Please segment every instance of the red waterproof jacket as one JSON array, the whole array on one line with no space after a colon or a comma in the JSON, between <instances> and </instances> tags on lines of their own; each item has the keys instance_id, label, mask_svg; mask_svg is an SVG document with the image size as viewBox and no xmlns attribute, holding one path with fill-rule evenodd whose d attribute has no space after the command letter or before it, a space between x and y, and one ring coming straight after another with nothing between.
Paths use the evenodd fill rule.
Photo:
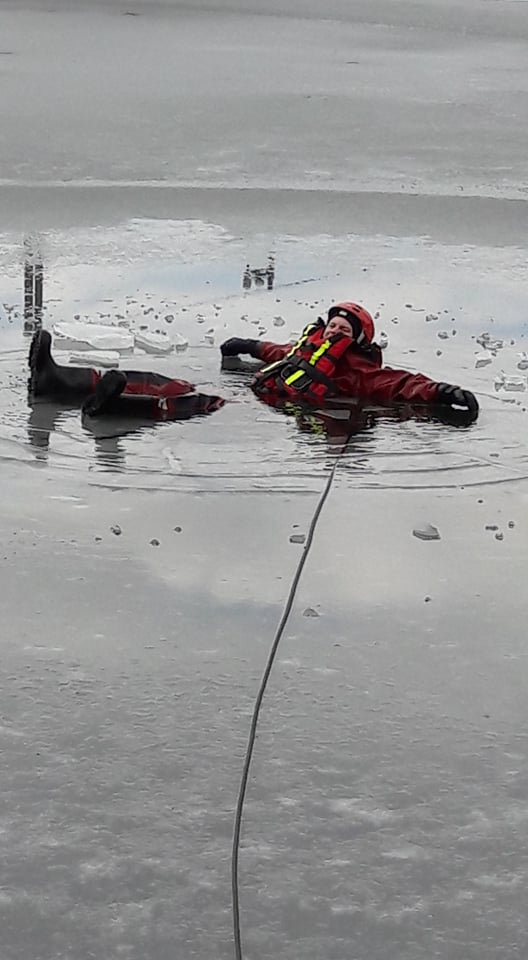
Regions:
<instances>
[{"instance_id":1,"label":"red waterproof jacket","mask_svg":"<svg viewBox=\"0 0 528 960\"><path fill-rule=\"evenodd\" d=\"M143 417L156 420L166 420L187 419L195 415L213 412L223 406L225 402L222 398L195 392L195 387L187 381L169 378L151 372L135 371L125 371L126 383L121 393L113 397L109 402L107 412ZM102 377L98 371L92 369L93 390Z\"/></svg>"},{"instance_id":2,"label":"red waterproof jacket","mask_svg":"<svg viewBox=\"0 0 528 960\"><path fill-rule=\"evenodd\" d=\"M358 349L351 347L343 353L336 363L334 374L332 378L335 382L335 395L342 397L354 397L380 404L394 402L435 403L439 384L422 374L416 374L388 367L382 368L381 352L372 350L367 354ZM292 344L278 344L268 341L259 341L259 358L267 364L280 360L292 350ZM316 331L312 336L317 337L321 335Z\"/></svg>"},{"instance_id":3,"label":"red waterproof jacket","mask_svg":"<svg viewBox=\"0 0 528 960\"><path fill-rule=\"evenodd\" d=\"M195 392L195 387L187 381L169 378L159 374L141 371L125 371L127 379L122 396L145 396L162 399L173 398ZM93 390L103 375L96 369L92 370Z\"/></svg>"}]
</instances>

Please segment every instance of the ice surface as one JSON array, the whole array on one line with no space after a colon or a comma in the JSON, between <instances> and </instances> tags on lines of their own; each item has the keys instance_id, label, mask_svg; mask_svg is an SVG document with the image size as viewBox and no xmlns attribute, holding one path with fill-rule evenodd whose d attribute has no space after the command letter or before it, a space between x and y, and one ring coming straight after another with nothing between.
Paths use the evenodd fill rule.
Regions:
<instances>
[{"instance_id":1,"label":"ice surface","mask_svg":"<svg viewBox=\"0 0 528 960\"><path fill-rule=\"evenodd\" d=\"M3 763L2 958L231 958L230 853L234 808L254 696L301 552L288 543L289 531L308 529L330 467L340 458L265 697L244 815L240 871L244 957L328 958L518 960L527 941L527 791L525 597L518 580L528 561L524 524L527 476L525 392L493 389L496 366L513 377L526 339L527 4L473 0L327 0L218 0L68 3L1 2L2 172L0 204L3 319L0 358ZM354 429L343 453L343 417L281 413L259 403L248 388L249 373L221 371L217 347L223 336L277 335L286 342L337 299L360 299L376 314L376 331L391 331L384 362L473 388L482 407L478 423L466 430L373 408L348 414ZM120 364L189 378L230 401L213 416L155 426L103 418L95 427L61 404L27 404L26 338L22 338L21 243L26 232L40 233L45 261L45 324L49 329L77 315L85 338L88 319L125 323L148 336L163 328L186 348L164 356L134 355ZM241 288L245 264L265 264L272 250L276 265L275 290ZM420 517L432 518L443 536L433 547L409 535ZM476 367L475 355L500 351L500 362Z\"/></svg>"}]
</instances>

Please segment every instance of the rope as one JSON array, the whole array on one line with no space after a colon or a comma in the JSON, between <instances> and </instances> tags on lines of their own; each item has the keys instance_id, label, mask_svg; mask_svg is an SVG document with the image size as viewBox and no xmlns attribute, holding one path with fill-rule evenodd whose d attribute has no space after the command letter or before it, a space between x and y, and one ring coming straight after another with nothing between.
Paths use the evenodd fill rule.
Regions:
<instances>
[{"instance_id":1,"label":"rope","mask_svg":"<svg viewBox=\"0 0 528 960\"><path fill-rule=\"evenodd\" d=\"M239 864L239 853L242 817L251 761L255 744L258 720L265 691L278 648L281 639L293 605L299 583L312 543L316 527L322 510L330 491L338 464L350 438L348 437L337 456L317 505L311 521L302 555L296 569L281 619L274 637L254 706L242 773L236 808L232 849L231 873L232 877L232 902L235 950L236 960L243 960L241 940L238 868Z\"/></svg>"}]
</instances>

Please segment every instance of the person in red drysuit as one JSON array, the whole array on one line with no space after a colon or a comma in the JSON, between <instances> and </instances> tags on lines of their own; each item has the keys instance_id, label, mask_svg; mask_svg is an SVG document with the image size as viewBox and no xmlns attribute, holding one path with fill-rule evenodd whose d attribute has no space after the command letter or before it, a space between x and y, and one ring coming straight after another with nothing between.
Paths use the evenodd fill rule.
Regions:
<instances>
[{"instance_id":1,"label":"person in red drysuit","mask_svg":"<svg viewBox=\"0 0 528 960\"><path fill-rule=\"evenodd\" d=\"M329 310L327 323L321 319L307 326L296 344L278 344L268 341L234 338L225 341L220 348L223 357L232 357L244 352L265 363L256 373L252 388L259 398L270 403L286 399L319 404L332 398L354 398L376 404L405 403L443 405L461 409L474 419L478 416L478 403L473 393L451 384L435 381L422 374L382 366L381 350L374 340L374 322L369 312L361 305L351 302L334 304Z\"/></svg>"},{"instance_id":2,"label":"person in red drysuit","mask_svg":"<svg viewBox=\"0 0 528 960\"><path fill-rule=\"evenodd\" d=\"M58 365L51 355L51 336L47 330L39 330L33 335L28 358L30 376L28 385L30 402L40 399L57 400L61 402L80 401L84 415L94 416L109 412L160 420L186 419L196 414L208 413L218 409L226 402L221 398L195 392L195 387L187 381L169 378L152 372L111 370L102 375L94 368Z\"/></svg>"}]
</instances>

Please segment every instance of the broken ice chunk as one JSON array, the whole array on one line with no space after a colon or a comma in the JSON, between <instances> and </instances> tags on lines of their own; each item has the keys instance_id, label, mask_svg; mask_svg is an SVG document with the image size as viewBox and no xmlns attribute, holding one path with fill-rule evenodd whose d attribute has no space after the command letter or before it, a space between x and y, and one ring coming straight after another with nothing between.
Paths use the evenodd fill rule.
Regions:
<instances>
[{"instance_id":1,"label":"broken ice chunk","mask_svg":"<svg viewBox=\"0 0 528 960\"><path fill-rule=\"evenodd\" d=\"M115 350L121 352L129 352L133 350L134 344L133 335L127 330L120 327L114 327L92 324L85 324L81 322L59 322L52 327L55 338L55 348L60 349L68 349L83 350L88 349Z\"/></svg>"},{"instance_id":2,"label":"broken ice chunk","mask_svg":"<svg viewBox=\"0 0 528 960\"><path fill-rule=\"evenodd\" d=\"M120 356L119 351L90 351L89 350L71 354L70 361L72 364L93 366L94 367L115 368L119 366Z\"/></svg>"},{"instance_id":3,"label":"broken ice chunk","mask_svg":"<svg viewBox=\"0 0 528 960\"><path fill-rule=\"evenodd\" d=\"M135 334L135 345L149 354L158 355L164 355L172 352L174 348L173 341L165 334L161 334L147 331Z\"/></svg>"},{"instance_id":4,"label":"broken ice chunk","mask_svg":"<svg viewBox=\"0 0 528 960\"><path fill-rule=\"evenodd\" d=\"M493 339L489 333L485 332L483 334L476 338L476 342L481 346L493 352L503 348L504 343L503 340Z\"/></svg>"},{"instance_id":5,"label":"broken ice chunk","mask_svg":"<svg viewBox=\"0 0 528 960\"><path fill-rule=\"evenodd\" d=\"M475 366L476 368L480 368L489 365L492 361L493 357L488 354L481 353L476 355L476 359Z\"/></svg>"},{"instance_id":6,"label":"broken ice chunk","mask_svg":"<svg viewBox=\"0 0 528 960\"><path fill-rule=\"evenodd\" d=\"M189 342L179 333L174 333L173 341L176 352L185 352L189 346Z\"/></svg>"},{"instance_id":7,"label":"broken ice chunk","mask_svg":"<svg viewBox=\"0 0 528 960\"><path fill-rule=\"evenodd\" d=\"M412 532L415 537L422 540L436 540L440 539L440 534L437 528L429 523L424 524L414 528Z\"/></svg>"},{"instance_id":8,"label":"broken ice chunk","mask_svg":"<svg viewBox=\"0 0 528 960\"><path fill-rule=\"evenodd\" d=\"M507 391L517 392L526 390L526 379L522 377L514 376L506 377L503 385L503 389Z\"/></svg>"}]
</instances>

